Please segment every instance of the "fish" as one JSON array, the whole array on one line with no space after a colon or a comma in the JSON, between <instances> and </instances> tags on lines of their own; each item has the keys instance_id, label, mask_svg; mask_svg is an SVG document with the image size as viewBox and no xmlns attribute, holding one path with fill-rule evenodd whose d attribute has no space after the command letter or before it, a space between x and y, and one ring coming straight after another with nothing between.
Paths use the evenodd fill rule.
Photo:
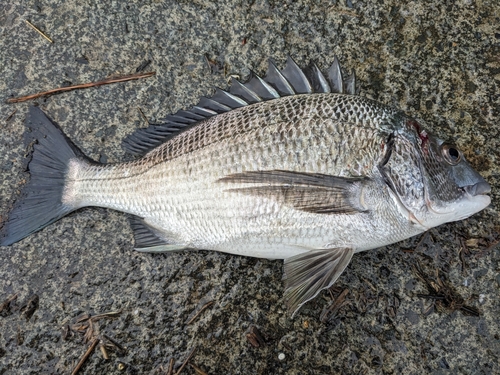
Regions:
<instances>
[{"instance_id":1,"label":"fish","mask_svg":"<svg viewBox=\"0 0 500 375\"><path fill-rule=\"evenodd\" d=\"M213 96L201 98L198 104L165 117L164 123L137 130L123 141L124 149L136 158L122 163L102 164L88 158L38 106L30 107L25 123L34 142L29 168L30 179L14 202L7 219L0 228L0 246L9 246L76 210L90 206L104 207L129 214L136 250L152 253L202 249L253 257L284 260L284 299L292 317L305 304L337 280L356 253L396 243L442 224L465 219L490 205L490 185L476 172L456 146L432 134L422 122L396 109L357 94L355 73L344 74L337 56L325 75L313 61L303 69L290 56L281 71L271 59L264 78L252 72L246 82L233 80L228 90L216 89Z\"/></svg>"}]
</instances>

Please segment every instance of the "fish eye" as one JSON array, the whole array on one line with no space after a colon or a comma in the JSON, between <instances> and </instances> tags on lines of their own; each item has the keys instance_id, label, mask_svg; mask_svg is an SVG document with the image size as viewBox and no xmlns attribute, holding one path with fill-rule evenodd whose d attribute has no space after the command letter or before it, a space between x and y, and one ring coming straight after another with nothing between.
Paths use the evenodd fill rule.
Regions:
<instances>
[{"instance_id":1,"label":"fish eye","mask_svg":"<svg viewBox=\"0 0 500 375\"><path fill-rule=\"evenodd\" d=\"M441 147L441 151L444 158L448 164L453 165L457 165L461 160L461 153L455 146L447 144L443 144Z\"/></svg>"}]
</instances>

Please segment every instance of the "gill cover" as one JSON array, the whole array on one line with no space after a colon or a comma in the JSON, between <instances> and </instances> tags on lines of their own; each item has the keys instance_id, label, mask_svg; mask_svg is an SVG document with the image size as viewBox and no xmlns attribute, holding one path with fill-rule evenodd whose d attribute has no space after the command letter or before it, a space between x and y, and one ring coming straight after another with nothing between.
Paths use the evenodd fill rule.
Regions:
<instances>
[{"instance_id":1,"label":"gill cover","mask_svg":"<svg viewBox=\"0 0 500 375\"><path fill-rule=\"evenodd\" d=\"M385 145L385 157L379 165L379 170L390 190L399 207L401 212L407 216L411 221L416 222L415 213L421 211L425 204L425 190L421 158L414 145L414 139L409 139L405 135L396 133L390 135Z\"/></svg>"}]
</instances>

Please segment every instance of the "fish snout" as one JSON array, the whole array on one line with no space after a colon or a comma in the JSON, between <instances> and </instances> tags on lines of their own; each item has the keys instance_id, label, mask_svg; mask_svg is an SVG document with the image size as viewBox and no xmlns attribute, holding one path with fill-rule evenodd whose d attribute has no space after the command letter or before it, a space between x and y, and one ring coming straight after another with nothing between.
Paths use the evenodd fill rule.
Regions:
<instances>
[{"instance_id":1,"label":"fish snout","mask_svg":"<svg viewBox=\"0 0 500 375\"><path fill-rule=\"evenodd\" d=\"M489 193L491 192L491 188L489 184L485 181L481 181L473 185L469 185L464 187L465 191L472 196L484 195Z\"/></svg>"}]
</instances>

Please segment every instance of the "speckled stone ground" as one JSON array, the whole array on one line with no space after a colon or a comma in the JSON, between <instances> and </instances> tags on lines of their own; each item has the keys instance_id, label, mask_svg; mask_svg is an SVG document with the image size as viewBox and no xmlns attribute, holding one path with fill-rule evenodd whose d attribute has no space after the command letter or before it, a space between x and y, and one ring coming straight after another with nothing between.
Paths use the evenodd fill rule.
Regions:
<instances>
[{"instance_id":1,"label":"speckled stone ground","mask_svg":"<svg viewBox=\"0 0 500 375\"><path fill-rule=\"evenodd\" d=\"M171 357L177 369L193 347L197 349L190 362L212 374L499 374L500 249L493 246L500 233L499 157L500 5L497 1L422 2L378 1L207 1L115 1L94 5L93 1L15 0L0 3L0 216L5 217L18 189L28 177L24 163L23 122L30 103L8 105L3 100L60 86L98 80L113 75L133 73L146 61L151 61L145 70L157 71L154 78L67 93L36 101L91 158L114 163L123 159L120 139L145 123L138 108L152 121L194 103L215 85L224 87L230 75L246 76L250 69L264 74L268 56L282 65L288 53L302 65L312 59L325 69L337 53L348 69L356 68L361 94L395 106L427 122L434 132L453 139L493 187L491 207L465 221L435 228L428 236L358 255L338 282L332 295L349 288L342 308L322 322L319 316L333 301L328 291L306 306L293 321L287 315L282 301L281 263L203 251L168 255L139 254L133 251L131 231L124 215L102 209L82 209L13 246L0 248L0 303L15 293L18 299L0 313L0 374L69 374L87 348L79 334L62 339L62 329L84 313L96 314L120 310L119 318L100 321L100 331L127 348L126 354L111 350L107 361L97 349L82 366L82 374L165 374ZM432 301L417 295L431 293L416 267L437 285L437 272L450 299L479 310L480 316L470 316L438 306L429 311ZM257 348L250 345L246 337L250 327L255 325L265 337L265 344ZM39 305L29 320L19 308L34 294L39 295ZM23 22L28 19L55 40L51 45ZM192 324L186 323L209 301L214 301ZM215 62L219 69L209 69L204 56ZM188 365L182 373L195 374L195 370Z\"/></svg>"}]
</instances>

